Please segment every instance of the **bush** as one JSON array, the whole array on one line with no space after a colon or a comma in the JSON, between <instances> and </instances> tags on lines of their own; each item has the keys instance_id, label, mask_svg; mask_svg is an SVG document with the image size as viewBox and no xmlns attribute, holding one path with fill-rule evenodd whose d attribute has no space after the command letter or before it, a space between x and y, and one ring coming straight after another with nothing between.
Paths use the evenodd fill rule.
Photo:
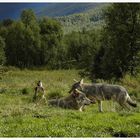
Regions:
<instances>
[{"instance_id":1,"label":"bush","mask_svg":"<svg viewBox=\"0 0 140 140\"><path fill-rule=\"evenodd\" d=\"M30 92L31 91L27 88L23 88L21 92L23 95L28 95Z\"/></svg>"},{"instance_id":2,"label":"bush","mask_svg":"<svg viewBox=\"0 0 140 140\"><path fill-rule=\"evenodd\" d=\"M0 88L0 94L2 94L6 93L7 90L4 88Z\"/></svg>"}]
</instances>

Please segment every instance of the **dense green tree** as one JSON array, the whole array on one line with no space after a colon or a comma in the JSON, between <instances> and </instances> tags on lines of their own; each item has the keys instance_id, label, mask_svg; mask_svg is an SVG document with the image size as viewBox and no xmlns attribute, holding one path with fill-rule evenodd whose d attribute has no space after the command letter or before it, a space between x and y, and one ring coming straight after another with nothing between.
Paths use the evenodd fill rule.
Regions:
<instances>
[{"instance_id":1,"label":"dense green tree","mask_svg":"<svg viewBox=\"0 0 140 140\"><path fill-rule=\"evenodd\" d=\"M41 65L40 55L41 47L41 43L40 28L35 14L33 10L31 9L26 9L28 10L23 10L21 14L21 20L23 23L26 29L25 30L27 34L27 36L25 33L25 46L27 47L28 57L29 62L28 66L37 66Z\"/></svg>"},{"instance_id":2,"label":"dense green tree","mask_svg":"<svg viewBox=\"0 0 140 140\"><path fill-rule=\"evenodd\" d=\"M104 28L104 32L102 36L102 45L101 49L97 55L93 67L93 73L94 73L96 77L108 79L113 78L120 78L124 76L126 72L130 72L133 76L135 74L137 66L139 65L139 56L138 54L140 50L140 36L139 38L140 30L140 23L139 19L140 11L140 5L138 4L132 4L126 3L124 4L112 4L105 12L105 19L106 25ZM96 64L100 65L100 71L97 70L95 66ZM94 71L99 71L95 74ZM104 52L101 51L104 50Z\"/></svg>"},{"instance_id":3,"label":"dense green tree","mask_svg":"<svg viewBox=\"0 0 140 140\"><path fill-rule=\"evenodd\" d=\"M2 21L2 25L6 27L11 26L12 25L14 21L13 20L8 18L9 19L5 19Z\"/></svg>"},{"instance_id":4,"label":"dense green tree","mask_svg":"<svg viewBox=\"0 0 140 140\"><path fill-rule=\"evenodd\" d=\"M63 32L62 33L62 28L59 22L53 19L48 18L44 18L39 21L40 28L41 30L40 29L41 41L41 58L42 58L41 60L43 65L48 65L48 67L52 68L56 68L57 62L58 62L57 55L60 55L57 53L63 53L59 50L63 50L61 48L60 42L61 43Z\"/></svg>"},{"instance_id":5,"label":"dense green tree","mask_svg":"<svg viewBox=\"0 0 140 140\"><path fill-rule=\"evenodd\" d=\"M1 21L0 24L0 36L3 36L1 37L6 38L7 34L8 34L8 30L12 25L14 22L14 20L10 19L5 19Z\"/></svg>"},{"instance_id":6,"label":"dense green tree","mask_svg":"<svg viewBox=\"0 0 140 140\"><path fill-rule=\"evenodd\" d=\"M36 25L36 20L37 20L33 10L31 9L26 9L28 10L23 10L21 14L21 19L23 23L24 23L26 27L29 26L34 26L35 23Z\"/></svg>"},{"instance_id":7,"label":"dense green tree","mask_svg":"<svg viewBox=\"0 0 140 140\"><path fill-rule=\"evenodd\" d=\"M33 11L27 10L28 11L23 11L21 18L23 20L15 22L9 29L6 38L6 48L7 64L16 66L21 67L27 67L36 66L40 65L40 33L39 35L40 29L37 23L37 22L34 17L35 17L32 12ZM31 19L29 20L25 20L29 18L30 17ZM33 15L33 19L32 17Z\"/></svg>"},{"instance_id":8,"label":"dense green tree","mask_svg":"<svg viewBox=\"0 0 140 140\"><path fill-rule=\"evenodd\" d=\"M5 53L4 48L5 50L5 43L2 37L0 35L0 65L3 65L4 64L6 60Z\"/></svg>"},{"instance_id":9,"label":"dense green tree","mask_svg":"<svg viewBox=\"0 0 140 140\"><path fill-rule=\"evenodd\" d=\"M96 32L100 32L95 30L88 31L84 30L81 32L73 32L70 34L66 35L66 37L65 41L68 47L67 46L68 50L67 57L68 57L71 65L73 65L73 67L88 69L88 71L91 67L92 61L94 57L96 50L97 49L99 45L99 40L98 42L99 36L100 35Z\"/></svg>"}]
</instances>

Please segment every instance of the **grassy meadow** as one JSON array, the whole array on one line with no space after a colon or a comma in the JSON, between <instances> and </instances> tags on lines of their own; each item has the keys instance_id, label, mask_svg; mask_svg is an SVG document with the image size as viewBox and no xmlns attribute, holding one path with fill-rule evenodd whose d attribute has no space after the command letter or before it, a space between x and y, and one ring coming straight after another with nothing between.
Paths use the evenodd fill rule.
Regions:
<instances>
[{"instance_id":1,"label":"grassy meadow","mask_svg":"<svg viewBox=\"0 0 140 140\"><path fill-rule=\"evenodd\" d=\"M56 96L67 96L70 88L73 83L73 79L80 79L80 77L77 70L66 70L50 71L44 70L40 71L34 70L33 71L29 70L10 70L1 77L0 82L0 137L140 137L140 108L139 104L140 98L140 75L134 78L133 78L128 75L119 83L116 83L122 85L128 89L129 94L133 100L137 100L138 106L137 108L132 108L128 111L120 108L117 104L110 101L103 101L103 113L99 113L97 104L93 104L85 108L85 111L81 112L77 110L63 109L49 106L42 101L39 105L35 106L35 103L32 102L34 91L35 84L38 80L42 80L44 86L46 91L46 95L47 99L52 98ZM84 78L85 82L89 82L89 80Z\"/></svg>"}]
</instances>

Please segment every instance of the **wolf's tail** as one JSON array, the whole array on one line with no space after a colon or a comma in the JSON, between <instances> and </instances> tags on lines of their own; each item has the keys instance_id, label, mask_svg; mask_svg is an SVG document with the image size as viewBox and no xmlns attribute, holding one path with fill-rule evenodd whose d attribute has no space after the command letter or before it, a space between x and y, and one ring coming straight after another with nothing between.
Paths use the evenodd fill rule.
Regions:
<instances>
[{"instance_id":1,"label":"wolf's tail","mask_svg":"<svg viewBox=\"0 0 140 140\"><path fill-rule=\"evenodd\" d=\"M129 97L127 98L127 102L130 106L135 107L137 107L137 104L133 102L131 98Z\"/></svg>"}]
</instances>

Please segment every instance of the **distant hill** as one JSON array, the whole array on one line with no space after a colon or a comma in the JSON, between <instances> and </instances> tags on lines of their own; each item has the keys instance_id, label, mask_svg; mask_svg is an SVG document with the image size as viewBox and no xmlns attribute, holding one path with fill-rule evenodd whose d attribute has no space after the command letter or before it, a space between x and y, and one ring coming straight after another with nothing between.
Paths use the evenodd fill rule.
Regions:
<instances>
[{"instance_id":1,"label":"distant hill","mask_svg":"<svg viewBox=\"0 0 140 140\"><path fill-rule=\"evenodd\" d=\"M88 10L81 12L83 13L74 14L66 16L56 17L57 20L60 21L63 26L64 32L67 33L68 33L74 30L75 31L82 31L80 30L84 29L88 30L97 27L95 28L100 28L104 23L103 9L107 7L109 5L107 4L101 4L97 6L97 4L95 7Z\"/></svg>"},{"instance_id":2,"label":"distant hill","mask_svg":"<svg viewBox=\"0 0 140 140\"><path fill-rule=\"evenodd\" d=\"M0 3L0 20L6 19L8 18L13 19L17 19L19 18L22 11L22 10L26 9L30 9L30 8L34 10L36 12L40 9L46 6L48 6L47 4L41 3L36 4L38 3Z\"/></svg>"},{"instance_id":3,"label":"distant hill","mask_svg":"<svg viewBox=\"0 0 140 140\"><path fill-rule=\"evenodd\" d=\"M87 29L91 29L96 26L96 27L100 27L103 23L103 19L102 10L107 4L99 3L0 3L0 20L6 19L7 18L16 19L20 18L20 16L21 12L25 9L33 9L35 13L38 18L45 17L51 17L56 19L61 22L62 26L63 24L64 33L68 33L74 30L77 31L82 30L83 28Z\"/></svg>"},{"instance_id":4,"label":"distant hill","mask_svg":"<svg viewBox=\"0 0 140 140\"><path fill-rule=\"evenodd\" d=\"M41 17L44 16L56 17L61 16L65 16L77 13L80 13L88 10L91 9L95 8L103 4L99 3L101 4L97 3L57 3L53 4L55 3L51 3L45 7L40 9L41 10L36 12L37 16Z\"/></svg>"},{"instance_id":5,"label":"distant hill","mask_svg":"<svg viewBox=\"0 0 140 140\"><path fill-rule=\"evenodd\" d=\"M99 3L0 3L0 20L8 18L14 19L18 19L19 18L22 11L22 10L27 9L33 9L37 16L39 17L46 16L55 17L60 16L64 16L69 15L86 11L90 9L92 9L98 7L98 6L103 4Z\"/></svg>"}]
</instances>

